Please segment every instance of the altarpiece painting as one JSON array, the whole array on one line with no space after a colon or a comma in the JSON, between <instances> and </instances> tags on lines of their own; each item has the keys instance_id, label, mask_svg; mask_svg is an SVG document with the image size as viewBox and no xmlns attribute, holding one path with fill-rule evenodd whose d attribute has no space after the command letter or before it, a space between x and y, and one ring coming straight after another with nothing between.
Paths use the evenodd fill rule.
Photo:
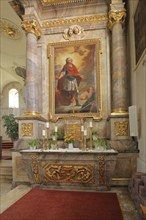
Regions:
<instances>
[{"instance_id":1,"label":"altarpiece painting","mask_svg":"<svg viewBox=\"0 0 146 220\"><path fill-rule=\"evenodd\" d=\"M67 42L61 42L48 44L48 54L50 66L50 101L50 113L53 118L63 118L69 116L89 117L100 118L101 112L101 102L100 79L100 52L101 44L100 39L92 39L88 40L83 40Z\"/></svg>"}]
</instances>

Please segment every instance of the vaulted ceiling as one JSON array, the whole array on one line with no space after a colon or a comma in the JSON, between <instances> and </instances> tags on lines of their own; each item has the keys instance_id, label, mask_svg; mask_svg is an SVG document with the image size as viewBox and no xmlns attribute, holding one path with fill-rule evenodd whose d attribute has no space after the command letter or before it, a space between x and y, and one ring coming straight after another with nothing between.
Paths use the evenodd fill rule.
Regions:
<instances>
[{"instance_id":1,"label":"vaulted ceiling","mask_svg":"<svg viewBox=\"0 0 146 220\"><path fill-rule=\"evenodd\" d=\"M19 75L20 69L22 72L25 68L26 56L26 41L25 32L22 30L21 25L21 20L19 17L10 5L9 2L11 0L0 0L0 93L1 93L5 85L11 82L18 81L23 84L23 78ZM18 67L20 67L19 69L18 71ZM16 71L17 69L17 73L16 75Z\"/></svg>"}]
</instances>

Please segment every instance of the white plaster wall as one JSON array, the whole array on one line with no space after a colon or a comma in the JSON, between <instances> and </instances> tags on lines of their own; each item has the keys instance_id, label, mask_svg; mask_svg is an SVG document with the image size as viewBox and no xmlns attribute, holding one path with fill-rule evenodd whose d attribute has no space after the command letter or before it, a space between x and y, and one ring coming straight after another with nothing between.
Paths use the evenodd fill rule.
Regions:
<instances>
[{"instance_id":1,"label":"white plaster wall","mask_svg":"<svg viewBox=\"0 0 146 220\"><path fill-rule=\"evenodd\" d=\"M135 53L134 24L134 15L137 7L138 1L139 0L130 0L129 3L130 7L129 34L130 56L130 60L131 72L130 70L131 77L130 75L131 83L131 105L135 105L137 106L138 118L138 138L139 156L137 162L137 171L144 172L146 172L146 98L145 100L146 94L146 48L142 55L137 65L136 66L135 57Z\"/></svg>"},{"instance_id":2,"label":"white plaster wall","mask_svg":"<svg viewBox=\"0 0 146 220\"><path fill-rule=\"evenodd\" d=\"M5 115L13 114L15 115L19 115L23 113L25 111L26 107L23 96L23 85L21 85L21 83L14 81L16 82L12 82L8 84L3 88L1 101L1 105L0 120L0 134L3 138L3 140L9 140L9 138L5 133L5 128L3 126L2 116ZM8 107L8 100L9 90L11 89L14 88L18 90L19 94L19 107L20 105L19 109L15 109L11 108Z\"/></svg>"}]
</instances>

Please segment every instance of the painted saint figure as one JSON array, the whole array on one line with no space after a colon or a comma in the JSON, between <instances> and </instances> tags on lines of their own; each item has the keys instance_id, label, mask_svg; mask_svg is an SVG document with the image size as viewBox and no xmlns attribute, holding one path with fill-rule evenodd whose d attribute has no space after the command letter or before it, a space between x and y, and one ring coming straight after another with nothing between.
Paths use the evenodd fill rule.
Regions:
<instances>
[{"instance_id":1,"label":"painted saint figure","mask_svg":"<svg viewBox=\"0 0 146 220\"><path fill-rule=\"evenodd\" d=\"M74 97L76 104L76 106L79 106L78 96L79 90L80 81L84 78L83 77L79 72L76 67L72 62L73 62L72 58L68 57L66 60L66 64L63 67L60 73L60 76L57 78L58 82L56 94L56 107L58 107L61 105L67 106L71 104Z\"/></svg>"},{"instance_id":2,"label":"painted saint figure","mask_svg":"<svg viewBox=\"0 0 146 220\"><path fill-rule=\"evenodd\" d=\"M87 90L87 95L85 97L79 98L82 100L86 100L81 107L80 112L96 112L97 110L96 101L96 97L95 88L92 86L90 86Z\"/></svg>"}]
</instances>

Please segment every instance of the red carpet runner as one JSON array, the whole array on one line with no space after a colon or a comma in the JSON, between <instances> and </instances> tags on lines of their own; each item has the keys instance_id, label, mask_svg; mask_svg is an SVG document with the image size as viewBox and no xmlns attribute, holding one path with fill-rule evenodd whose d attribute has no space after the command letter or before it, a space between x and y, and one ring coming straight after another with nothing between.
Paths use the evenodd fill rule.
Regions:
<instances>
[{"instance_id":1,"label":"red carpet runner","mask_svg":"<svg viewBox=\"0 0 146 220\"><path fill-rule=\"evenodd\" d=\"M39 189L33 189L5 211L0 215L0 220L123 220L121 211L116 193L96 192L88 192L66 191L54 191Z\"/></svg>"}]
</instances>

